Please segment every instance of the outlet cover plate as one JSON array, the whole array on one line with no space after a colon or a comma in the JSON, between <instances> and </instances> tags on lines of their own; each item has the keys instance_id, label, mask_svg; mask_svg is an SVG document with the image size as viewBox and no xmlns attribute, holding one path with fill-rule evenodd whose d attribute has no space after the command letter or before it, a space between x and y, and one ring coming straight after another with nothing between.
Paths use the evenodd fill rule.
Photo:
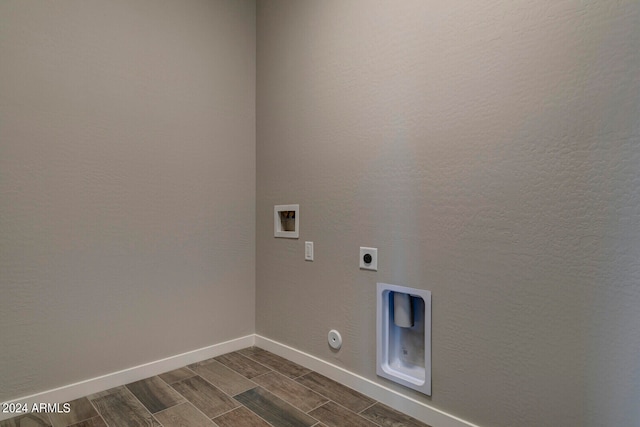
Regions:
<instances>
[{"instance_id":1,"label":"outlet cover plate","mask_svg":"<svg viewBox=\"0 0 640 427\"><path fill-rule=\"evenodd\" d=\"M365 247L360 247L359 268L367 270L377 271L378 267L378 257L377 248ZM371 262L367 263L364 258L367 254L371 256Z\"/></svg>"}]
</instances>

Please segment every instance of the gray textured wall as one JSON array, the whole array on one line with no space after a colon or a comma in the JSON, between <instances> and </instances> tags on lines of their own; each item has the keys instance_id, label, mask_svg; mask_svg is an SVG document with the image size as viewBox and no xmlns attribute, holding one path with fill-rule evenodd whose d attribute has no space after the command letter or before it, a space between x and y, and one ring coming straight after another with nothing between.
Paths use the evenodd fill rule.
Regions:
<instances>
[{"instance_id":1,"label":"gray textured wall","mask_svg":"<svg viewBox=\"0 0 640 427\"><path fill-rule=\"evenodd\" d=\"M640 223L640 3L633 0L612 2L544 1L453 2L449 1L259 0L257 18L257 333L318 356L385 385L392 384L375 376L375 283L379 281L428 289L433 292L433 399L392 386L439 408L485 426L634 426L640 424ZM273 204L301 203L300 240L273 239ZM379 247L379 272L358 271L358 246ZM332 327L343 332L344 347L335 355L328 347L325 334ZM315 263L304 262L304 240L315 241Z\"/></svg>"},{"instance_id":2,"label":"gray textured wall","mask_svg":"<svg viewBox=\"0 0 640 427\"><path fill-rule=\"evenodd\" d=\"M249 334L254 332L255 186L255 2L233 0L160 2L152 0L72 1L1 0L0 13L0 401L57 387Z\"/></svg>"}]
</instances>

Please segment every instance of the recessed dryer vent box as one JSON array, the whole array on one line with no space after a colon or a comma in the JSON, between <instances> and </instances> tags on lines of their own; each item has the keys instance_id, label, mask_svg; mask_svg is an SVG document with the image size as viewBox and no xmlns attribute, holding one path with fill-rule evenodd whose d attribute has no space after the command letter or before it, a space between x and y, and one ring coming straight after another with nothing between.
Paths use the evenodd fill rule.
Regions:
<instances>
[{"instance_id":1,"label":"recessed dryer vent box","mask_svg":"<svg viewBox=\"0 0 640 427\"><path fill-rule=\"evenodd\" d=\"M299 204L293 204L291 205L274 205L274 237L289 238L299 238Z\"/></svg>"},{"instance_id":2,"label":"recessed dryer vent box","mask_svg":"<svg viewBox=\"0 0 640 427\"><path fill-rule=\"evenodd\" d=\"M431 395L431 291L383 283L377 283L377 375L427 395Z\"/></svg>"}]
</instances>

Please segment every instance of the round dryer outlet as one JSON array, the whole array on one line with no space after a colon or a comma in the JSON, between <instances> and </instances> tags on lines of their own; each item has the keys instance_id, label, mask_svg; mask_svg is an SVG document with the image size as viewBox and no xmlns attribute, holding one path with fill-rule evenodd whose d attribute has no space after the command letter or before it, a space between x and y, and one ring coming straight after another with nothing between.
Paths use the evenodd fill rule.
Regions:
<instances>
[{"instance_id":1,"label":"round dryer outlet","mask_svg":"<svg viewBox=\"0 0 640 427\"><path fill-rule=\"evenodd\" d=\"M342 343L342 339L340 333L336 330L331 330L328 334L328 342L329 344L332 348L337 350L341 348Z\"/></svg>"}]
</instances>

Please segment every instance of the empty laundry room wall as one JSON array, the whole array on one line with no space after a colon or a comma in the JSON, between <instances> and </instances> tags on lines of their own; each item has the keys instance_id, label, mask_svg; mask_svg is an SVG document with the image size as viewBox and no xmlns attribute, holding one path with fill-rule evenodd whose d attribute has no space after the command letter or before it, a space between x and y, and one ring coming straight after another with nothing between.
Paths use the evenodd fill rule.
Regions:
<instances>
[{"instance_id":1,"label":"empty laundry room wall","mask_svg":"<svg viewBox=\"0 0 640 427\"><path fill-rule=\"evenodd\" d=\"M149 0L96 2L74 1L50 2L13 0L0 2L0 313L0 401L29 395L247 335L254 332L255 78L255 2L238 0L159 2Z\"/></svg>"}]
</instances>

